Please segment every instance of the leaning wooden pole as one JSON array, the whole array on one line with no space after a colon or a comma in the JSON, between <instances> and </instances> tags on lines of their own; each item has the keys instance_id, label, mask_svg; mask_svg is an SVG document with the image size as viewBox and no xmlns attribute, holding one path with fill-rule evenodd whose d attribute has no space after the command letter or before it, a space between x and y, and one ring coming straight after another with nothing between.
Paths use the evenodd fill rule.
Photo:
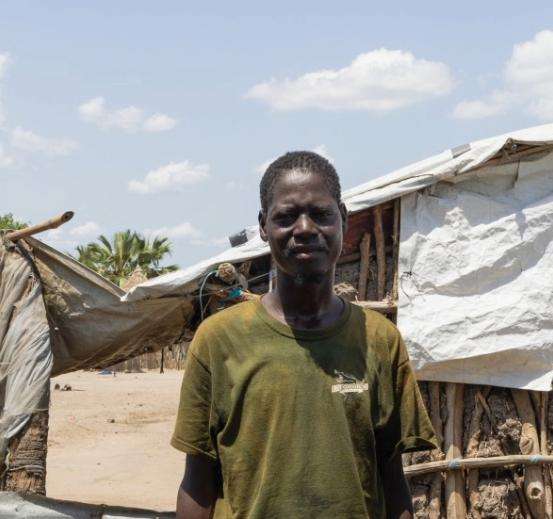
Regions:
<instances>
[{"instance_id":1,"label":"leaning wooden pole","mask_svg":"<svg viewBox=\"0 0 553 519\"><path fill-rule=\"evenodd\" d=\"M33 226L7 233L5 237L14 242L18 240L41 232L59 227L73 218L75 212L68 211L60 215Z\"/></svg>"},{"instance_id":2,"label":"leaning wooden pole","mask_svg":"<svg viewBox=\"0 0 553 519\"><path fill-rule=\"evenodd\" d=\"M462 458L463 432L463 413L464 407L463 403L464 389L463 384L446 383L447 420L445 425L444 438L444 449L446 453L446 460L452 463L454 460ZM464 477L460 468L447 473L445 488L445 493L447 512L447 519L465 519L467 514L464 487Z\"/></svg>"}]
</instances>

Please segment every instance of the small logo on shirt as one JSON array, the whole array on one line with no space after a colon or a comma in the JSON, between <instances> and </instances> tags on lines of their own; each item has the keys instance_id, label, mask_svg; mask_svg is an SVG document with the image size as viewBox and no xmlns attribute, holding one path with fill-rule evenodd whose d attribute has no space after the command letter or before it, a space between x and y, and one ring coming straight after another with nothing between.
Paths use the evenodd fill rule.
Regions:
<instances>
[{"instance_id":1,"label":"small logo on shirt","mask_svg":"<svg viewBox=\"0 0 553 519\"><path fill-rule=\"evenodd\" d=\"M364 381L360 381L353 376L349 375L335 369L336 383L331 386L332 393L339 393L343 394L350 393L360 393L368 390L368 383Z\"/></svg>"}]
</instances>

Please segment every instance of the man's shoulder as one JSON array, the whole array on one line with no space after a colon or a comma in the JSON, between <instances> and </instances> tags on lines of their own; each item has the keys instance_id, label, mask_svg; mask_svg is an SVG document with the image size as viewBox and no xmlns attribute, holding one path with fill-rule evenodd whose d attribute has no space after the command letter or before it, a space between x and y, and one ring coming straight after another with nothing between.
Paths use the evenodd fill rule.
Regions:
<instances>
[{"instance_id":1,"label":"man's shoulder","mask_svg":"<svg viewBox=\"0 0 553 519\"><path fill-rule=\"evenodd\" d=\"M391 338L395 338L399 335L399 331L393 322L380 312L354 303L352 303L352 310L356 315L358 321L360 320L364 321L366 327L373 330L380 335L383 334Z\"/></svg>"},{"instance_id":2,"label":"man's shoulder","mask_svg":"<svg viewBox=\"0 0 553 519\"><path fill-rule=\"evenodd\" d=\"M221 333L230 329L235 330L243 328L249 325L256 314L257 311L258 299L253 299L238 303L234 305L221 310L205 319L199 327L196 333L206 334L208 335Z\"/></svg>"}]
</instances>

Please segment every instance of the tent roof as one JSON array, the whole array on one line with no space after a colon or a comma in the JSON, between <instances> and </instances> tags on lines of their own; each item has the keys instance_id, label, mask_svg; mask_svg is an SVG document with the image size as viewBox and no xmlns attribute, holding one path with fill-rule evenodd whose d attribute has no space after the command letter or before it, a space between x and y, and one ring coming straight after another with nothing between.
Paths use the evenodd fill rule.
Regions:
<instances>
[{"instance_id":1,"label":"tent roof","mask_svg":"<svg viewBox=\"0 0 553 519\"><path fill-rule=\"evenodd\" d=\"M546 124L474 142L444 151L427 159L409 165L344 192L343 199L350 213L354 213L435 184L440 181L452 181L486 165L492 164L498 161L511 162L524 154L536 152L553 145L553 124ZM257 233L253 238L241 246L230 248L218 255L202 261L184 269L149 280L136 286L123 296L123 300L132 301L176 295L184 295L197 289L199 279L222 262L239 262L258 257L269 253L269 249Z\"/></svg>"}]
</instances>

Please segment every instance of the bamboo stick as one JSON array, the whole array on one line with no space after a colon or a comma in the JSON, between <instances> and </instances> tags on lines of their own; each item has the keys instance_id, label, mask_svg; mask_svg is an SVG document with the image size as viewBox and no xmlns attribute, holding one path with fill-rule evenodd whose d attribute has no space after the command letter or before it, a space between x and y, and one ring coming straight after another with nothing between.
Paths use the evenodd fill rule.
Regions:
<instances>
[{"instance_id":1,"label":"bamboo stick","mask_svg":"<svg viewBox=\"0 0 553 519\"><path fill-rule=\"evenodd\" d=\"M382 220L382 209L379 205L373 208L374 220L374 230L376 246L377 266L377 299L383 300L385 296L386 282L386 268L385 245Z\"/></svg>"},{"instance_id":2,"label":"bamboo stick","mask_svg":"<svg viewBox=\"0 0 553 519\"><path fill-rule=\"evenodd\" d=\"M461 457L462 449L463 415L463 407L464 384L447 383L446 388L446 392L447 408L448 414L444 432L444 449L446 453L446 462L450 462L450 468L454 468L455 465L451 466L451 461ZM445 492L447 511L447 519L465 519L466 515L466 507L464 491L464 478L463 473L459 470L453 470L448 472L446 477Z\"/></svg>"},{"instance_id":3,"label":"bamboo stick","mask_svg":"<svg viewBox=\"0 0 553 519\"><path fill-rule=\"evenodd\" d=\"M412 477L439 472L456 472L462 469L486 469L519 465L534 467L546 464L553 464L553 455L541 456L543 455L507 455L482 458L457 458L428 462L404 467L404 472L406 477Z\"/></svg>"},{"instance_id":4,"label":"bamboo stick","mask_svg":"<svg viewBox=\"0 0 553 519\"><path fill-rule=\"evenodd\" d=\"M7 233L5 237L14 242L20 239L51 229L56 228L60 226L73 218L75 212L69 211L36 225Z\"/></svg>"},{"instance_id":5,"label":"bamboo stick","mask_svg":"<svg viewBox=\"0 0 553 519\"><path fill-rule=\"evenodd\" d=\"M528 391L513 389L511 391L518 414L522 422L522 427L521 436L519 444L522 454L529 455L540 455L540 449L536 425L535 415L532 405L531 398ZM529 465L525 468L524 481L524 487L530 509L532 513L537 519L541 519L545 517L544 500L544 486L541 467Z\"/></svg>"},{"instance_id":6,"label":"bamboo stick","mask_svg":"<svg viewBox=\"0 0 553 519\"><path fill-rule=\"evenodd\" d=\"M430 418L439 443L440 450L435 453L435 460L441 459L443 444L443 425L440 412L440 382L428 382L430 406ZM429 497L429 519L440 519L441 515L442 474L437 473L434 477L431 483Z\"/></svg>"},{"instance_id":7,"label":"bamboo stick","mask_svg":"<svg viewBox=\"0 0 553 519\"><path fill-rule=\"evenodd\" d=\"M367 285L369 269L370 255L370 249L371 237L369 233L365 233L362 238L360 245L360 268L359 275L358 292L358 296L360 300L365 300L366 298Z\"/></svg>"}]
</instances>

